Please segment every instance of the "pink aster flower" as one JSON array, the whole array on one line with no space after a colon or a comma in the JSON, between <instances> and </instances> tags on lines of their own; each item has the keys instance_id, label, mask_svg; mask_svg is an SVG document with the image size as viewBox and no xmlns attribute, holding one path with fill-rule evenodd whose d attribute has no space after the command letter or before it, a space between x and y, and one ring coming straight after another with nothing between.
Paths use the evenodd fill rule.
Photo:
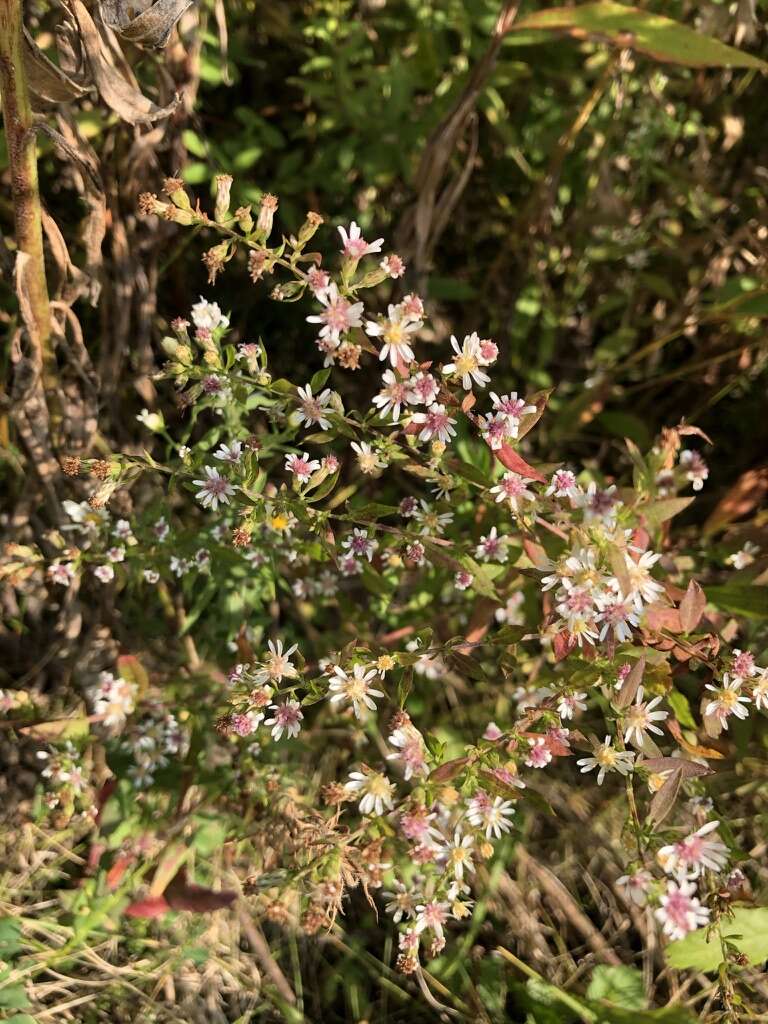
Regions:
<instances>
[{"instance_id":1,"label":"pink aster flower","mask_svg":"<svg viewBox=\"0 0 768 1024\"><path fill-rule=\"evenodd\" d=\"M538 737L533 741L524 764L528 767L541 769L547 766L552 760L552 754L548 747L547 740L542 737Z\"/></svg>"},{"instance_id":2,"label":"pink aster flower","mask_svg":"<svg viewBox=\"0 0 768 1024\"><path fill-rule=\"evenodd\" d=\"M418 435L420 441L429 441L436 438L446 444L450 443L451 438L456 434L454 427L456 420L449 416L444 405L437 403L432 403L426 412L420 412L413 414L411 422L422 427Z\"/></svg>"},{"instance_id":3,"label":"pink aster flower","mask_svg":"<svg viewBox=\"0 0 768 1024\"><path fill-rule=\"evenodd\" d=\"M336 283L331 283L327 288L316 296L318 300L324 307L323 312L306 318L307 322L323 325L320 331L320 336L338 340L341 335L351 329L362 325L363 302L352 303L339 293Z\"/></svg>"},{"instance_id":4,"label":"pink aster flower","mask_svg":"<svg viewBox=\"0 0 768 1024\"><path fill-rule=\"evenodd\" d=\"M339 226L338 230L342 240L343 246L341 251L344 256L351 259L358 260L366 255L381 252L384 239L380 238L371 243L366 242L361 233L361 229L356 222L351 221L348 232L343 226Z\"/></svg>"},{"instance_id":5,"label":"pink aster flower","mask_svg":"<svg viewBox=\"0 0 768 1024\"><path fill-rule=\"evenodd\" d=\"M504 474L500 482L491 489L491 493L495 495L495 499L497 503L506 501L512 509L519 511L521 501L536 501L536 494L527 488L525 478L511 471Z\"/></svg>"},{"instance_id":6,"label":"pink aster flower","mask_svg":"<svg viewBox=\"0 0 768 1024\"><path fill-rule=\"evenodd\" d=\"M272 717L264 720L264 725L273 727L271 733L274 740L279 741L285 732L289 738L295 738L301 730L301 722L304 717L298 702L294 700L287 700L281 704L273 704L270 708L273 712Z\"/></svg>"},{"instance_id":7,"label":"pink aster flower","mask_svg":"<svg viewBox=\"0 0 768 1024\"><path fill-rule=\"evenodd\" d=\"M678 882L672 881L668 883L666 892L661 898L661 904L654 912L656 918L662 925L664 933L671 939L682 939L689 933L707 924L709 920L710 912L708 908L702 906L695 894L697 889L692 882L682 880Z\"/></svg>"},{"instance_id":8,"label":"pink aster flower","mask_svg":"<svg viewBox=\"0 0 768 1024\"><path fill-rule=\"evenodd\" d=\"M320 461L311 459L308 453L305 452L301 455L292 453L285 456L285 468L296 477L301 484L306 484L311 478L313 473L320 469Z\"/></svg>"},{"instance_id":9,"label":"pink aster flower","mask_svg":"<svg viewBox=\"0 0 768 1024\"><path fill-rule=\"evenodd\" d=\"M715 820L708 823L678 842L660 848L657 853L657 859L666 873L690 879L697 879L705 868L718 873L726 866L728 858L728 848L717 838L706 838L717 829L719 822Z\"/></svg>"}]
</instances>

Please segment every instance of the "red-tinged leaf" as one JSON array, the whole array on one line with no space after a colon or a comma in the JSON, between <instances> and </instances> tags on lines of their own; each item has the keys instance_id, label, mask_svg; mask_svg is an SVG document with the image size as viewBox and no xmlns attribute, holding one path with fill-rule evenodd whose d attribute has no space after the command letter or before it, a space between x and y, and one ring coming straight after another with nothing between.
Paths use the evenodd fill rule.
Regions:
<instances>
[{"instance_id":1,"label":"red-tinged leaf","mask_svg":"<svg viewBox=\"0 0 768 1024\"><path fill-rule=\"evenodd\" d=\"M440 783L450 781L458 775L469 762L469 757L464 756L444 763L430 773L429 777L429 781L435 783Z\"/></svg>"},{"instance_id":2,"label":"red-tinged leaf","mask_svg":"<svg viewBox=\"0 0 768 1024\"><path fill-rule=\"evenodd\" d=\"M169 886L180 874L182 866L191 853L190 849L181 842L174 842L169 845L158 862L150 887L150 896L156 896L166 893Z\"/></svg>"},{"instance_id":3,"label":"red-tinged leaf","mask_svg":"<svg viewBox=\"0 0 768 1024\"><path fill-rule=\"evenodd\" d=\"M536 411L521 417L517 436L518 440L522 439L537 423L545 411L548 401L553 389L548 389L537 393L531 396L526 399L526 404L535 405Z\"/></svg>"},{"instance_id":4,"label":"red-tinged leaf","mask_svg":"<svg viewBox=\"0 0 768 1024\"><path fill-rule=\"evenodd\" d=\"M236 899L237 893L230 891L222 891L218 892L187 882L186 872L183 867L170 883L163 895L171 909L198 912L209 912L229 906Z\"/></svg>"},{"instance_id":5,"label":"red-tinged leaf","mask_svg":"<svg viewBox=\"0 0 768 1024\"><path fill-rule=\"evenodd\" d=\"M114 863L107 873L106 878L107 889L114 890L119 886L125 873L129 867L135 860L135 856L131 854L121 854L116 858Z\"/></svg>"},{"instance_id":6,"label":"red-tinged leaf","mask_svg":"<svg viewBox=\"0 0 768 1024\"><path fill-rule=\"evenodd\" d=\"M567 657L576 647L576 640L569 632L564 630L554 636L553 643L553 649L556 661L561 661Z\"/></svg>"},{"instance_id":7,"label":"red-tinged leaf","mask_svg":"<svg viewBox=\"0 0 768 1024\"><path fill-rule=\"evenodd\" d=\"M648 549L650 542L650 536L647 530L641 527L636 527L633 531L630 540L631 546L643 552Z\"/></svg>"},{"instance_id":8,"label":"red-tinged leaf","mask_svg":"<svg viewBox=\"0 0 768 1024\"><path fill-rule=\"evenodd\" d=\"M495 454L498 460L509 470L516 473L525 478L546 484L546 478L537 470L525 461L510 445L505 442L500 449L496 450Z\"/></svg>"},{"instance_id":9,"label":"red-tinged leaf","mask_svg":"<svg viewBox=\"0 0 768 1024\"><path fill-rule=\"evenodd\" d=\"M100 824L103 809L110 797L117 788L118 780L114 775L106 780L99 790L96 797L96 816L95 821L97 825Z\"/></svg>"},{"instance_id":10,"label":"red-tinged leaf","mask_svg":"<svg viewBox=\"0 0 768 1024\"><path fill-rule=\"evenodd\" d=\"M645 657L641 657L634 665L624 682L613 702L617 708L622 709L629 707L634 700L643 677L646 663Z\"/></svg>"},{"instance_id":11,"label":"red-tinged leaf","mask_svg":"<svg viewBox=\"0 0 768 1024\"><path fill-rule=\"evenodd\" d=\"M467 645L477 644L486 635L494 618L494 610L499 606L497 601L481 597L475 603L466 634ZM469 653L471 647L458 647L462 653Z\"/></svg>"},{"instance_id":12,"label":"red-tinged leaf","mask_svg":"<svg viewBox=\"0 0 768 1024\"><path fill-rule=\"evenodd\" d=\"M645 614L645 624L648 629L658 632L666 630L672 633L678 633L683 632L679 611L664 605L656 604L647 606Z\"/></svg>"},{"instance_id":13,"label":"red-tinged leaf","mask_svg":"<svg viewBox=\"0 0 768 1024\"><path fill-rule=\"evenodd\" d=\"M682 767L677 766L654 796L650 804L648 816L651 822L658 825L666 818L671 811L678 797L683 778Z\"/></svg>"},{"instance_id":14,"label":"red-tinged leaf","mask_svg":"<svg viewBox=\"0 0 768 1024\"><path fill-rule=\"evenodd\" d=\"M158 897L149 897L132 902L124 911L125 915L130 917L147 918L156 918L161 916L171 909L169 903L162 895Z\"/></svg>"},{"instance_id":15,"label":"red-tinged leaf","mask_svg":"<svg viewBox=\"0 0 768 1024\"><path fill-rule=\"evenodd\" d=\"M548 568L549 564L549 560L544 548L540 545L528 538L523 538L522 542L524 551L534 566L540 569Z\"/></svg>"},{"instance_id":16,"label":"red-tinged leaf","mask_svg":"<svg viewBox=\"0 0 768 1024\"><path fill-rule=\"evenodd\" d=\"M702 588L695 580L691 580L684 596L679 606L679 617L682 628L685 633L692 633L700 621L706 604L706 597Z\"/></svg>"},{"instance_id":17,"label":"red-tinged leaf","mask_svg":"<svg viewBox=\"0 0 768 1024\"><path fill-rule=\"evenodd\" d=\"M88 874L93 874L97 869L103 854L107 848L106 844L98 842L92 844L88 852L87 863Z\"/></svg>"}]
</instances>

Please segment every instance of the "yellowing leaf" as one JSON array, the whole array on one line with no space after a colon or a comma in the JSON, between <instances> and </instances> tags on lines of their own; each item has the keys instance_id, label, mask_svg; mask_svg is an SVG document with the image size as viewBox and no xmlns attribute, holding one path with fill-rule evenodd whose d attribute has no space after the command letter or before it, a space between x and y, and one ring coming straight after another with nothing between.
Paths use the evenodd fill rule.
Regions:
<instances>
[{"instance_id":1,"label":"yellowing leaf","mask_svg":"<svg viewBox=\"0 0 768 1024\"><path fill-rule=\"evenodd\" d=\"M571 7L558 7L535 12L517 21L511 28L511 32L539 30L559 31L578 39L594 38L605 41L623 49L633 49L661 62L697 67L741 67L768 70L768 65L753 55L731 47L710 36L704 35L667 17L607 0L584 4Z\"/></svg>"}]
</instances>

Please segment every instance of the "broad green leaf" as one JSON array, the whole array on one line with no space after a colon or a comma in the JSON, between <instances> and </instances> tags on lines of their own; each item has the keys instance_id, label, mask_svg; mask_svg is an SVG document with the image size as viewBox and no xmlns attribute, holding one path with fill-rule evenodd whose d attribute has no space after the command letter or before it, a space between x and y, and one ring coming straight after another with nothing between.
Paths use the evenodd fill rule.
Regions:
<instances>
[{"instance_id":1,"label":"broad green leaf","mask_svg":"<svg viewBox=\"0 0 768 1024\"><path fill-rule=\"evenodd\" d=\"M732 919L722 918L720 925L722 935L745 955L753 965L761 965L768 957L768 907L755 908L736 908ZM704 971L716 971L723 958L720 940L717 929L713 929L707 942L707 928L701 928L689 934L683 939L670 943L666 949L666 957L670 966L679 969L692 969Z\"/></svg>"},{"instance_id":2,"label":"broad green leaf","mask_svg":"<svg viewBox=\"0 0 768 1024\"><path fill-rule=\"evenodd\" d=\"M636 507L636 511L643 516L649 527L655 528L684 511L694 500L693 496L687 497L677 497L654 500Z\"/></svg>"},{"instance_id":3,"label":"broad green leaf","mask_svg":"<svg viewBox=\"0 0 768 1024\"><path fill-rule=\"evenodd\" d=\"M664 16L607 0L570 7L558 7L535 12L513 24L511 31L547 30L565 33L579 39L590 37L605 40L623 49L631 48L661 62L677 64L693 67L741 67L768 70L767 64L751 54L736 49Z\"/></svg>"},{"instance_id":4,"label":"broad green leaf","mask_svg":"<svg viewBox=\"0 0 768 1024\"><path fill-rule=\"evenodd\" d=\"M685 695L678 690L672 689L666 695L667 701L672 708L679 723L686 728L697 728L697 724L691 712L689 703Z\"/></svg>"},{"instance_id":5,"label":"broad green leaf","mask_svg":"<svg viewBox=\"0 0 768 1024\"><path fill-rule=\"evenodd\" d=\"M19 921L15 918L5 917L0 920L0 960L10 960L21 948L21 929Z\"/></svg>"},{"instance_id":6,"label":"broad green leaf","mask_svg":"<svg viewBox=\"0 0 768 1024\"><path fill-rule=\"evenodd\" d=\"M636 968L624 965L609 966L604 964L595 967L586 995L589 999L604 1000L622 1008L643 1010L646 1006L642 972Z\"/></svg>"},{"instance_id":7,"label":"broad green leaf","mask_svg":"<svg viewBox=\"0 0 768 1024\"><path fill-rule=\"evenodd\" d=\"M737 584L714 585L707 588L707 600L719 609L737 614L762 618L768 618L768 587Z\"/></svg>"}]
</instances>

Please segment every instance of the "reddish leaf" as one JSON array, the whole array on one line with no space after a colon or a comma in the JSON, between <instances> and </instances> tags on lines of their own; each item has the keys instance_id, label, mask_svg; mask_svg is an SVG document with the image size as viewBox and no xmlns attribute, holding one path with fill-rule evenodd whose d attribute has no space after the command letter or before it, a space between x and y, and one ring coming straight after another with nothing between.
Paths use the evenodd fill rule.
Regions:
<instances>
[{"instance_id":1,"label":"reddish leaf","mask_svg":"<svg viewBox=\"0 0 768 1024\"><path fill-rule=\"evenodd\" d=\"M569 632L564 630L554 636L553 643L553 649L556 661L561 661L569 655L576 646L576 640Z\"/></svg>"},{"instance_id":2,"label":"reddish leaf","mask_svg":"<svg viewBox=\"0 0 768 1024\"><path fill-rule=\"evenodd\" d=\"M503 465L508 469L528 479L534 480L543 483L547 482L545 477L537 470L525 461L510 445L505 442L500 449L495 452L496 456Z\"/></svg>"},{"instance_id":3,"label":"reddish leaf","mask_svg":"<svg viewBox=\"0 0 768 1024\"><path fill-rule=\"evenodd\" d=\"M106 880L107 887L111 890L117 889L126 871L135 859L134 855L122 854L116 858L114 863L107 873Z\"/></svg>"},{"instance_id":4,"label":"reddish leaf","mask_svg":"<svg viewBox=\"0 0 768 1024\"><path fill-rule=\"evenodd\" d=\"M469 757L462 757L444 763L430 773L429 778L429 782L446 782L456 777L469 762Z\"/></svg>"},{"instance_id":5,"label":"reddish leaf","mask_svg":"<svg viewBox=\"0 0 768 1024\"><path fill-rule=\"evenodd\" d=\"M680 615L677 609L672 608L659 604L652 604L647 607L645 618L647 627L651 630L656 631L666 630L673 633L678 633L682 632L682 625L680 621Z\"/></svg>"},{"instance_id":6,"label":"reddish leaf","mask_svg":"<svg viewBox=\"0 0 768 1024\"><path fill-rule=\"evenodd\" d=\"M187 882L185 869L181 869L168 886L163 894L171 908L175 910L184 910L196 912L209 912L226 907L235 900L237 893L230 891L224 891L218 892Z\"/></svg>"},{"instance_id":7,"label":"reddish leaf","mask_svg":"<svg viewBox=\"0 0 768 1024\"><path fill-rule=\"evenodd\" d=\"M679 616L681 625L684 632L689 633L693 632L701 619L706 603L706 599L703 589L695 580L691 580L684 596L679 606Z\"/></svg>"},{"instance_id":8,"label":"reddish leaf","mask_svg":"<svg viewBox=\"0 0 768 1024\"><path fill-rule=\"evenodd\" d=\"M541 546L528 538L524 538L522 543L525 552L533 565L540 569L548 568L549 562L545 549Z\"/></svg>"},{"instance_id":9,"label":"reddish leaf","mask_svg":"<svg viewBox=\"0 0 768 1024\"><path fill-rule=\"evenodd\" d=\"M167 912L170 908L169 904L163 896L157 897L150 897L133 902L124 910L124 914L129 917L150 918L156 918L161 916Z\"/></svg>"}]
</instances>

